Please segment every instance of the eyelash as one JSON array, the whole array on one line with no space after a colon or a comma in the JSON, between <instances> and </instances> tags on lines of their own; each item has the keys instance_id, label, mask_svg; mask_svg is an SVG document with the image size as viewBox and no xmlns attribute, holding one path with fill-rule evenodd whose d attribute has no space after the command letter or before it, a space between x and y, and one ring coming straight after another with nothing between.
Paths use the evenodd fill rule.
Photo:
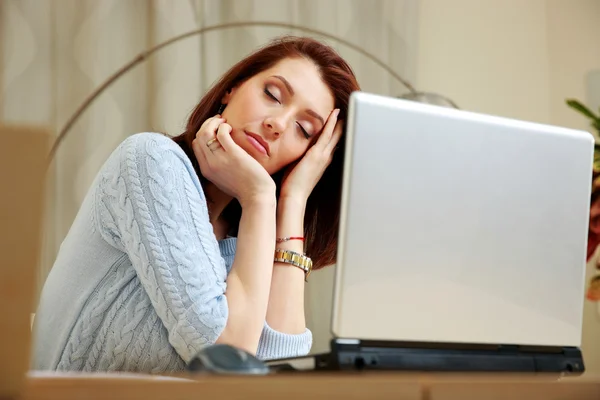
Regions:
<instances>
[{"instance_id":1,"label":"eyelash","mask_svg":"<svg viewBox=\"0 0 600 400\"><path fill-rule=\"evenodd\" d=\"M281 102L269 91L267 87L264 88L264 93L273 100L278 102L279 103Z\"/></svg>"},{"instance_id":2,"label":"eyelash","mask_svg":"<svg viewBox=\"0 0 600 400\"><path fill-rule=\"evenodd\" d=\"M281 104L281 102L269 91L267 87L264 88L264 93L271 99ZM298 126L302 132L306 139L310 139L311 137L302 126L298 122L297 124Z\"/></svg>"}]
</instances>

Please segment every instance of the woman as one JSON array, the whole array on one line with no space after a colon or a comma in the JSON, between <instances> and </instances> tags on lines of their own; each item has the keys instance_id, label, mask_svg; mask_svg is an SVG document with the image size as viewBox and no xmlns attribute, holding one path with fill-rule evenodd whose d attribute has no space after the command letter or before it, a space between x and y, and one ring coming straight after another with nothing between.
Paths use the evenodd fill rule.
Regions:
<instances>
[{"instance_id":1,"label":"woman","mask_svg":"<svg viewBox=\"0 0 600 400\"><path fill-rule=\"evenodd\" d=\"M186 131L173 139L152 132L129 136L111 155L96 177L68 234L43 289L36 318L36 344L34 368L58 370L171 372L181 370L202 347L216 343L227 343L268 359L308 354L312 343L311 333L305 326L303 303L304 282L311 270L335 263L344 142L339 142L351 92L360 89L350 67L330 48L312 39L290 37L275 41L234 65L202 99L189 118Z\"/></svg>"}]
</instances>

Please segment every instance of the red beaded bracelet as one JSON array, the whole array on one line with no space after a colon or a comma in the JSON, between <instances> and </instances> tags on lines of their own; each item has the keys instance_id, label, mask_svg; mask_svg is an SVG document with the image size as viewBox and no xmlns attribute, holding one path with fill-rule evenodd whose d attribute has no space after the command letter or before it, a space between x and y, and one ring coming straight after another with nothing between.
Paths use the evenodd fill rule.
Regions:
<instances>
[{"instance_id":1,"label":"red beaded bracelet","mask_svg":"<svg viewBox=\"0 0 600 400\"><path fill-rule=\"evenodd\" d=\"M304 241L304 237L286 237L282 238L278 238L276 239L277 243L286 242L286 241L295 240L299 240Z\"/></svg>"}]
</instances>

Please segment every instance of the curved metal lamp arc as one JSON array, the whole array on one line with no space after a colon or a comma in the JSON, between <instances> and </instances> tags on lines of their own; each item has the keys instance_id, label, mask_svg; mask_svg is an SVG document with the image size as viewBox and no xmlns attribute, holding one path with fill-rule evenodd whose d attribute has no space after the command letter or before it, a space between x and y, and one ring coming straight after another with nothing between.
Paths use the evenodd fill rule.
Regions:
<instances>
[{"instance_id":1,"label":"curved metal lamp arc","mask_svg":"<svg viewBox=\"0 0 600 400\"><path fill-rule=\"evenodd\" d=\"M356 45L344 39L328 33L318 30L301 26L285 23L262 21L239 21L241 22L225 23L208 26L181 34L158 44L142 52L114 73L103 83L87 97L74 113L67 121L65 125L60 131L53 145L49 154L47 164L50 165L61 143L67 135L74 124L85 110L89 107L98 96L120 77L138 64L146 60L149 56L157 51L182 40L190 37L212 31L243 27L275 27L293 29L320 36L337 41L367 57L389 73L394 78L407 88L409 93L399 97L410 99L415 99L433 95L429 93L419 92L408 82L399 75L389 66L370 53ZM441 96L432 94L444 99L454 107L458 108L452 101Z\"/></svg>"}]
</instances>

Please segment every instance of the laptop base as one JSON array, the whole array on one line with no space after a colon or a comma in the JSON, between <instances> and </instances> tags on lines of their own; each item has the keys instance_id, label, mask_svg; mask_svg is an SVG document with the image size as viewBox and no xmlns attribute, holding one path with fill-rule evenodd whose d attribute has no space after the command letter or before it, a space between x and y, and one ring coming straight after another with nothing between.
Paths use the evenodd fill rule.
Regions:
<instances>
[{"instance_id":1,"label":"laptop base","mask_svg":"<svg viewBox=\"0 0 600 400\"><path fill-rule=\"evenodd\" d=\"M285 371L346 370L415 371L440 372L499 372L558 373L572 375L581 375L585 370L582 354L578 347L534 347L510 345L486 345L388 342L378 342L342 339L332 339L331 352L304 357L267 361L273 371L281 372Z\"/></svg>"}]
</instances>

